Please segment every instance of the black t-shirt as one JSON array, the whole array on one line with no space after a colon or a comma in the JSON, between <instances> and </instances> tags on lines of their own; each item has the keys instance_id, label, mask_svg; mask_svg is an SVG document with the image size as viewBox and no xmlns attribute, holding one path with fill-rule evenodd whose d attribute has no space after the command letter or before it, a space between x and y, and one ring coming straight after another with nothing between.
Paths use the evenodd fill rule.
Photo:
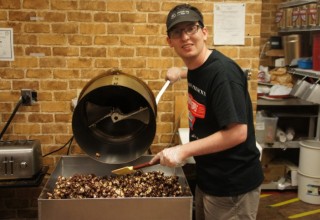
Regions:
<instances>
[{"instance_id":1,"label":"black t-shirt","mask_svg":"<svg viewBox=\"0 0 320 220\"><path fill-rule=\"evenodd\" d=\"M234 196L248 192L259 186L263 180L263 173L259 158L260 154L256 146L254 130L252 106L251 100L248 92L247 79L241 68L233 61L216 50L213 50L211 54L202 66L194 70L189 70L188 75L188 92L189 98L188 103L189 113L190 141L206 137L224 128L231 123L236 123L247 124L248 130L247 140L243 143L230 149L221 152L199 156L195 156L197 172L197 185L207 194L218 196Z\"/></svg>"}]
</instances>

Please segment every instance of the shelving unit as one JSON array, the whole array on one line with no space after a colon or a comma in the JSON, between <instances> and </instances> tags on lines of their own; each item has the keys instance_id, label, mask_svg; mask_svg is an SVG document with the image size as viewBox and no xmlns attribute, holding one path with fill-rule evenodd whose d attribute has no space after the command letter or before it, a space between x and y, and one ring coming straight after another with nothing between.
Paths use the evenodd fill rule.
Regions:
<instances>
[{"instance_id":1,"label":"shelving unit","mask_svg":"<svg viewBox=\"0 0 320 220\"><path fill-rule=\"evenodd\" d=\"M261 159L266 178L271 176L275 176L284 169L282 165L272 165L268 164L274 159L288 161L294 165L290 169L290 174L292 179L296 178L299 160L300 147L299 142L306 139L319 139L320 131L320 106L316 104L297 98L287 98L289 99L270 100L258 99L257 104L257 111L262 110L266 110L278 117L278 127L284 129L284 126L289 126L294 128L297 134L295 139L293 141L289 141L282 143L276 140L273 144L258 143L262 149L262 155ZM273 181L262 184L262 189L274 190L291 189L296 189L297 185L286 185L284 186L280 183L276 181Z\"/></svg>"},{"instance_id":2,"label":"shelving unit","mask_svg":"<svg viewBox=\"0 0 320 220\"><path fill-rule=\"evenodd\" d=\"M287 122L289 126L296 128L298 130L305 131L300 135L302 139L303 138L315 138L319 139L320 131L320 105L313 103L297 98L287 98L289 99L271 100L258 99L257 104L257 111L262 110L270 111L279 118L278 127L285 126L285 122ZM298 146L298 140L291 142L286 142L285 145L290 146ZM285 146L281 143L275 142L272 146ZM306 121L303 123L299 123L299 121Z\"/></svg>"},{"instance_id":3,"label":"shelving unit","mask_svg":"<svg viewBox=\"0 0 320 220\"><path fill-rule=\"evenodd\" d=\"M257 102L257 111L266 110L278 117L278 127L284 130L286 126L293 127L296 131L296 136L294 140L282 143L276 140L273 144L258 143L262 149L262 165L264 166L265 176L274 178L282 171L283 167L279 166L273 164L273 159L283 159L292 162L295 166L292 167L291 177L295 178L297 174L300 147L299 142L305 139L320 139L320 105L297 98L293 98L274 100L268 100L259 98ZM291 13L295 10L303 8L315 8L316 4L320 4L320 0L287 0L286 2L280 3L278 7L281 17L278 24L279 28L277 33L282 37L287 35L298 34L301 36L301 57L307 57L312 56L312 42L310 42L312 35L320 32L320 25L318 20L317 25L301 20L298 22L291 20ZM315 83L320 77L320 71L296 68L288 68L287 72L291 74L296 79L300 79L308 77L314 78ZM285 57L284 50L272 50L266 51L265 55L275 59L279 57ZM279 181L267 181L262 185L262 189L284 189L279 186ZM286 186L285 189L295 189L298 185Z\"/></svg>"},{"instance_id":4,"label":"shelving unit","mask_svg":"<svg viewBox=\"0 0 320 220\"><path fill-rule=\"evenodd\" d=\"M302 32L307 32L320 31L320 26L319 24L317 25L310 25L298 27L285 27L279 30L278 32L280 33L284 33L291 32L289 33ZM292 8L304 5L316 4L320 2L317 0L293 0L291 1L287 1L279 4L278 9L282 9L285 10L289 8ZM287 16L286 18L288 18Z\"/></svg>"}]
</instances>

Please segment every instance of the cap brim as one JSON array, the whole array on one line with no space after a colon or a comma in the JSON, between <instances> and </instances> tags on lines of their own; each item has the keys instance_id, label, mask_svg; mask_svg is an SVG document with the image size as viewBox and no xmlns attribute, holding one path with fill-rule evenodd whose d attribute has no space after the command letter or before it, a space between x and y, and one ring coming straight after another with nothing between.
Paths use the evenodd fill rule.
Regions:
<instances>
[{"instance_id":1,"label":"cap brim","mask_svg":"<svg viewBox=\"0 0 320 220\"><path fill-rule=\"evenodd\" d=\"M195 18L194 16L194 18L186 17L179 17L179 18L175 20L175 21L171 23L169 27L167 27L167 32L169 31L176 25L183 22L198 22L199 20L199 18Z\"/></svg>"}]
</instances>

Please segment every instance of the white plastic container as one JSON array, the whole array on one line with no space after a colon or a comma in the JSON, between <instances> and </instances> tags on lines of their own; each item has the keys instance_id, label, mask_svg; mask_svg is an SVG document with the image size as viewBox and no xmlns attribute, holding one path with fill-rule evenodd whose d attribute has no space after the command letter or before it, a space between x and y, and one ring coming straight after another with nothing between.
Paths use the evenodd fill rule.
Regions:
<instances>
[{"instance_id":1,"label":"white plastic container","mask_svg":"<svg viewBox=\"0 0 320 220\"><path fill-rule=\"evenodd\" d=\"M298 197L301 201L312 204L320 204L320 177L315 177L307 175L306 175L299 170L298 173Z\"/></svg>"},{"instance_id":2,"label":"white plastic container","mask_svg":"<svg viewBox=\"0 0 320 220\"><path fill-rule=\"evenodd\" d=\"M312 140L307 140L299 142L300 147L299 162L299 170L305 175L316 177L320 178L320 141Z\"/></svg>"},{"instance_id":3,"label":"white plastic container","mask_svg":"<svg viewBox=\"0 0 320 220\"><path fill-rule=\"evenodd\" d=\"M257 113L256 120L255 133L257 142L261 143L272 144L274 143L276 134L277 127L278 117L271 116L269 117L262 111L258 111Z\"/></svg>"}]
</instances>

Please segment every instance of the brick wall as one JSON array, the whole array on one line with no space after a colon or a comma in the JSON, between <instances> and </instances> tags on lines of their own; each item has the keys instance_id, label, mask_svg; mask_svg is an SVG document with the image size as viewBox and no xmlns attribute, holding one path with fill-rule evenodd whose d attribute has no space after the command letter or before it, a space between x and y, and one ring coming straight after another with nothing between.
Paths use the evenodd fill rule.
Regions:
<instances>
[{"instance_id":1,"label":"brick wall","mask_svg":"<svg viewBox=\"0 0 320 220\"><path fill-rule=\"evenodd\" d=\"M172 66L181 66L182 62L167 45L165 22L166 16L171 7L183 1L161 1L83 0L0 0L0 27L12 27L14 31L14 42L15 60L11 62L0 61L0 129L2 130L20 96L20 89L32 89L38 92L38 103L33 106L22 106L19 110L4 136L3 140L28 139L37 139L41 140L43 155L64 145L72 135L71 122L72 118L71 99L76 98L83 87L90 79L107 70L115 67L144 80L156 95L164 83L164 77L167 69ZM253 70L250 82L250 92L255 108L256 102L256 75L259 64L261 10L262 0L244 0L246 8L245 46L220 46L216 48L234 59L244 68L249 68ZM158 105L157 132L152 147L153 152L167 146L171 140L175 125L174 120L174 95L186 93L186 84L178 83L172 87L169 87ZM206 25L209 29L210 34L208 45L212 49L213 9L214 1L184 1L199 7L203 12ZM61 154L65 154L68 150L65 149L43 159L44 163L50 166L50 173L55 163ZM79 147L73 142L72 153L82 153ZM220 2L235 2L227 0Z\"/></svg>"}]
</instances>

